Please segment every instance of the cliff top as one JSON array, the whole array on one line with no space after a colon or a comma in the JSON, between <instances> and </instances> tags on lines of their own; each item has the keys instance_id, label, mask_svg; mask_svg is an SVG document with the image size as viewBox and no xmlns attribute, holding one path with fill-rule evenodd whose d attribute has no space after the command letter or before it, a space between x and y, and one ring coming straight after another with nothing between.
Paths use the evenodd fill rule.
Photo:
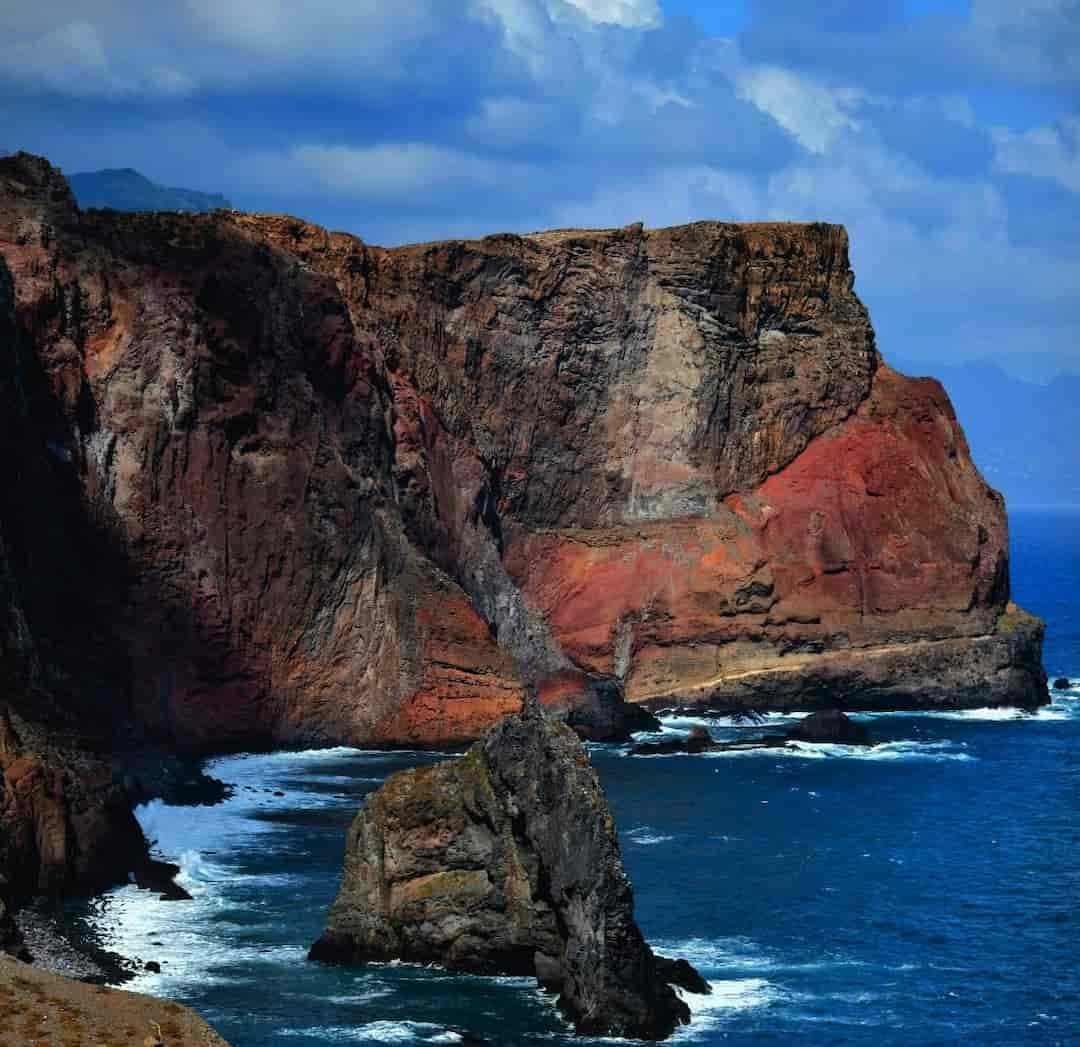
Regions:
<instances>
[{"instance_id":1,"label":"cliff top","mask_svg":"<svg viewBox=\"0 0 1080 1047\"><path fill-rule=\"evenodd\" d=\"M453 245L481 248L486 244L503 240L533 243L544 246L564 245L579 241L596 242L625 240L636 237L659 243L683 240L741 238L752 250L764 242L791 243L796 240L824 241L842 249L845 260L849 241L844 225L813 221L809 222L781 221L733 222L716 219L706 219L683 224L649 228L639 222L611 228L559 228L522 233L496 232L479 237L441 239L404 244L383 250L406 253ZM40 199L43 204L71 208L76 206L70 178L43 157L23 151L0 157L0 195L14 195L24 201ZM356 234L345 231L329 230L305 219L285 214L247 212L233 208L221 197L224 207L205 213L193 212L185 216L196 222L216 221L223 217L253 219L256 223L283 224L304 229L309 235L316 231L333 236L342 236L368 243ZM130 169L115 169L96 174L128 174ZM145 211L131 213L145 216Z\"/></svg>"}]
</instances>

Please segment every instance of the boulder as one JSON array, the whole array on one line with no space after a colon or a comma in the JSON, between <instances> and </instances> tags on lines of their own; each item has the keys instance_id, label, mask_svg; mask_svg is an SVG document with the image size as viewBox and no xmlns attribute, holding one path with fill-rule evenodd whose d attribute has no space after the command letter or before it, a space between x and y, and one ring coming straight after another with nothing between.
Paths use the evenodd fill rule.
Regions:
<instances>
[{"instance_id":1,"label":"boulder","mask_svg":"<svg viewBox=\"0 0 1080 1047\"><path fill-rule=\"evenodd\" d=\"M25 962L31 962L32 958L26 946L22 935L5 901L0 896L0 952L7 955Z\"/></svg>"},{"instance_id":2,"label":"boulder","mask_svg":"<svg viewBox=\"0 0 1080 1047\"><path fill-rule=\"evenodd\" d=\"M1053 682L1053 688L1056 690L1066 690L1070 688L1071 683L1068 677L1058 677Z\"/></svg>"},{"instance_id":3,"label":"boulder","mask_svg":"<svg viewBox=\"0 0 1080 1047\"><path fill-rule=\"evenodd\" d=\"M394 775L368 799L349 831L342 888L331 910L324 934L310 950L311 959L336 963L401 960L438 963L462 971L532 975L559 998L559 1006L580 1034L662 1039L689 1020L689 1009L671 987L671 982L700 993L709 987L685 961L657 960L634 921L632 889L623 867L614 822L596 775L577 736L530 700L521 714L506 719L459 759Z\"/></svg>"},{"instance_id":4,"label":"boulder","mask_svg":"<svg viewBox=\"0 0 1080 1047\"><path fill-rule=\"evenodd\" d=\"M802 720L786 732L786 737L789 741L816 743L830 743L861 746L869 746L874 744L871 735L864 725L854 722L842 712L836 709L816 711Z\"/></svg>"}]
</instances>

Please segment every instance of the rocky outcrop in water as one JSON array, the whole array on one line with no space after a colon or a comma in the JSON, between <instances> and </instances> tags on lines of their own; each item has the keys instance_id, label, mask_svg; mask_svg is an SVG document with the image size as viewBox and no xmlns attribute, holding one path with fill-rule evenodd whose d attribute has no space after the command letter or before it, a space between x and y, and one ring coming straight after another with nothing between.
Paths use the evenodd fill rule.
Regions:
<instances>
[{"instance_id":1,"label":"rocky outcrop in water","mask_svg":"<svg viewBox=\"0 0 1080 1047\"><path fill-rule=\"evenodd\" d=\"M368 798L348 833L342 886L329 915L325 933L311 949L311 958L326 962L355 963L401 959L475 972L533 975L559 997L560 1006L580 1033L660 1039L689 1018L689 1011L670 986L671 981L700 992L709 988L689 965L656 960L634 921L632 892L622 864L612 816L584 748L574 734L530 703L522 715L508 717L461 759L396 774Z\"/></svg>"},{"instance_id":2,"label":"rocky outcrop in water","mask_svg":"<svg viewBox=\"0 0 1080 1047\"><path fill-rule=\"evenodd\" d=\"M643 756L685 754L694 755L709 752L727 752L769 748L783 748L793 743L834 744L869 747L875 744L869 731L865 726L854 721L838 710L816 710L783 733L773 733L730 741L718 742L704 726L694 725L685 738L673 738L652 742L641 742L631 747L630 755Z\"/></svg>"}]
</instances>

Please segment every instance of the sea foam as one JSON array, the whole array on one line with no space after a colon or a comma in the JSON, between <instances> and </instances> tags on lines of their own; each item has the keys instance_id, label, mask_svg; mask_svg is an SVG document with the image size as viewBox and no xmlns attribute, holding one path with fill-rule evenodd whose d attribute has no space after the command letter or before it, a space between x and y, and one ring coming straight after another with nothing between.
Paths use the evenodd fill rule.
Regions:
<instances>
[{"instance_id":1,"label":"sea foam","mask_svg":"<svg viewBox=\"0 0 1080 1047\"><path fill-rule=\"evenodd\" d=\"M691 1010L691 1024L678 1028L671 1038L671 1042L690 1042L702 1039L720 1025L750 1010L766 1007L781 999L783 994L770 982L761 978L742 978L723 980L709 980L711 992L708 996L676 990Z\"/></svg>"},{"instance_id":2,"label":"sea foam","mask_svg":"<svg viewBox=\"0 0 1080 1047\"><path fill-rule=\"evenodd\" d=\"M378 1044L435 1043L461 1043L465 1040L461 1034L430 1023L402 1020L381 1020L355 1026L321 1026L288 1028L280 1030L277 1035L284 1036L298 1036L318 1038L328 1043L341 1042Z\"/></svg>"},{"instance_id":3,"label":"sea foam","mask_svg":"<svg viewBox=\"0 0 1080 1047\"><path fill-rule=\"evenodd\" d=\"M191 902L162 902L156 893L128 886L109 891L87 920L103 945L127 958L161 962L160 973L138 969L126 986L135 991L182 997L189 985L226 983L235 978L235 965L301 963L307 951L303 946L246 945L219 933L235 903L228 897L231 890L255 887L269 889L295 883L295 876L281 873L246 874L229 867L227 856L248 849L273 850L269 835L276 828L264 815L279 809L323 809L343 804L355 807L356 797L330 795L288 787L299 766L316 768L320 762L332 763L362 754L357 750L340 747L332 749L222 757L209 762L207 772L233 787L228 798L213 806L172 806L156 798L134 811L155 856L180 865L176 880L191 896ZM374 757L377 766L384 754L363 754L365 765Z\"/></svg>"}]
</instances>

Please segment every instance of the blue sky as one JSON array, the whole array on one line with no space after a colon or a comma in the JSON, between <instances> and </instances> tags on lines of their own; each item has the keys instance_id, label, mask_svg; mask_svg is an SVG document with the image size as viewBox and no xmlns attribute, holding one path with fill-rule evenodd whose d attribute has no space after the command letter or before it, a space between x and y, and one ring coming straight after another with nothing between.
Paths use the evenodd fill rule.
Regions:
<instances>
[{"instance_id":1,"label":"blue sky","mask_svg":"<svg viewBox=\"0 0 1080 1047\"><path fill-rule=\"evenodd\" d=\"M131 165L159 182L223 192L242 208L291 212L384 244L558 226L664 225L704 218L826 220L848 225L859 291L870 308L883 352L925 365L989 357L1017 375L1043 380L1080 364L1080 0L716 0L177 0L166 6L119 0L43 0L0 10L5 59L0 69L0 148L42 152L68 172Z\"/></svg>"}]
</instances>

